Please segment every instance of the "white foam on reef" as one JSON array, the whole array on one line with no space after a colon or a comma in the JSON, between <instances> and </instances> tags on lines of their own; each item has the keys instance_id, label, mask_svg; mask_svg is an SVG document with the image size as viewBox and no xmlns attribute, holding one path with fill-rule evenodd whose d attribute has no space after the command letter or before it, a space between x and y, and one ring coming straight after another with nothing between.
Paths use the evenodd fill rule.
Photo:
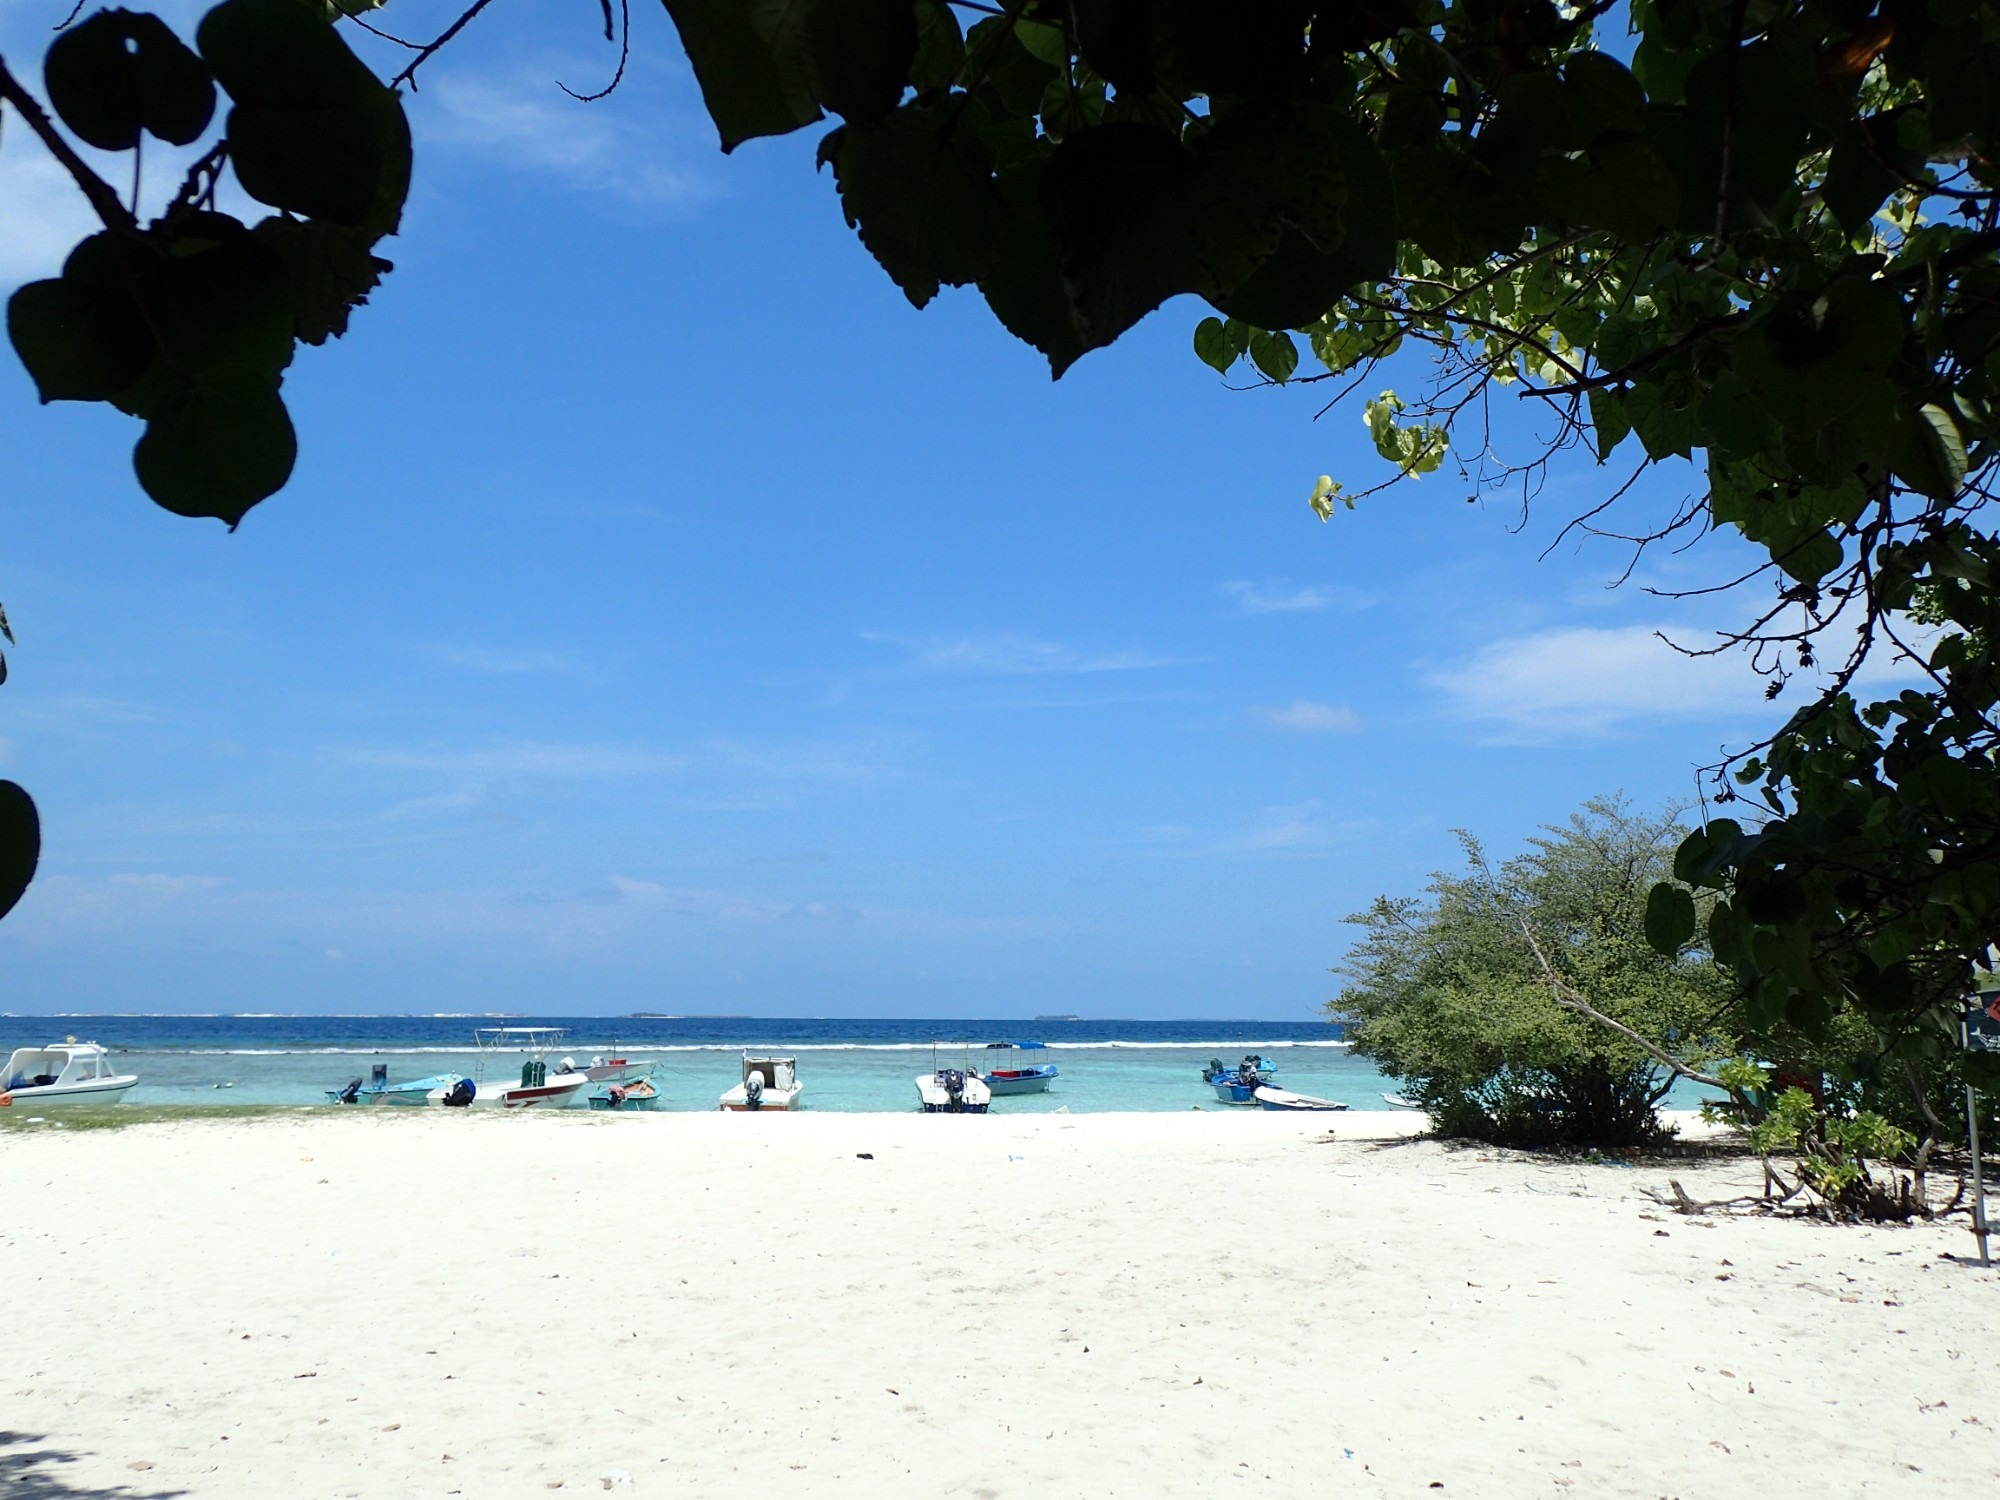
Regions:
<instances>
[{"instance_id":1,"label":"white foam on reef","mask_svg":"<svg viewBox=\"0 0 2000 1500\"><path fill-rule=\"evenodd\" d=\"M897 1043L829 1043L769 1039L736 1042L652 1044L621 1039L606 1042L566 1037L550 1046L571 1051L615 1049L633 1055L687 1053L732 1054L747 1050L780 1048L797 1052L876 1052L893 1053L961 1049L968 1045L961 1040ZM461 1055L477 1051L526 1053L549 1050L549 1046L478 1047L469 1042L463 1044L242 1048L136 1046L111 1050L157 1051L189 1056L386 1056ZM1211 1039L1176 1042L1056 1042L1044 1044L1050 1050L1193 1051L1232 1051L1240 1049L1269 1052L1291 1049L1345 1050L1352 1045L1345 1041L1216 1041ZM971 1043L973 1053L988 1052L983 1044Z\"/></svg>"}]
</instances>

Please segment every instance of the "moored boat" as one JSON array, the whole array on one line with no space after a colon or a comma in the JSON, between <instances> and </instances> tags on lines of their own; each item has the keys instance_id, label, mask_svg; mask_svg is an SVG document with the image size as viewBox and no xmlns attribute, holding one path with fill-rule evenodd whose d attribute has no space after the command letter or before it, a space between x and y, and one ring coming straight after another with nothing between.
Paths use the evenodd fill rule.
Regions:
<instances>
[{"instance_id":1,"label":"moored boat","mask_svg":"<svg viewBox=\"0 0 2000 1500\"><path fill-rule=\"evenodd\" d=\"M741 1112L786 1111L796 1108L803 1089L797 1078L795 1057L757 1056L746 1051L742 1057L742 1083L720 1095L719 1108L724 1111Z\"/></svg>"},{"instance_id":2,"label":"moored boat","mask_svg":"<svg viewBox=\"0 0 2000 1500\"><path fill-rule=\"evenodd\" d=\"M1001 1060L1002 1065L989 1067L978 1075L994 1097L1013 1096L1046 1091L1059 1076L1059 1067L1051 1062L1040 1062L1024 1056L1017 1059L1010 1057ZM1046 1044L1039 1042L989 1043L986 1050L1037 1053L1046 1051Z\"/></svg>"},{"instance_id":3,"label":"moored boat","mask_svg":"<svg viewBox=\"0 0 2000 1500\"><path fill-rule=\"evenodd\" d=\"M571 1104L590 1081L586 1074L572 1069L567 1058L551 1073L545 1056L567 1034L564 1028L532 1027L498 1027L476 1029L475 1038L481 1057L474 1104L512 1109L529 1107L560 1108ZM487 1059L515 1051L528 1054L521 1066L518 1084L502 1084L487 1081Z\"/></svg>"},{"instance_id":4,"label":"moored boat","mask_svg":"<svg viewBox=\"0 0 2000 1500\"><path fill-rule=\"evenodd\" d=\"M593 1110L646 1111L657 1107L660 1097L658 1090L649 1080L641 1078L629 1084L612 1083L603 1093L589 1096L586 1103Z\"/></svg>"},{"instance_id":5,"label":"moored boat","mask_svg":"<svg viewBox=\"0 0 2000 1500\"><path fill-rule=\"evenodd\" d=\"M1384 1102L1394 1108L1415 1110L1423 1108L1419 1103L1404 1096L1385 1092L1380 1095Z\"/></svg>"},{"instance_id":6,"label":"moored boat","mask_svg":"<svg viewBox=\"0 0 2000 1500\"><path fill-rule=\"evenodd\" d=\"M992 1095L991 1090L978 1074L967 1069L939 1068L930 1073L919 1075L915 1079L922 1110L926 1113L988 1113Z\"/></svg>"},{"instance_id":7,"label":"moored boat","mask_svg":"<svg viewBox=\"0 0 2000 1500\"><path fill-rule=\"evenodd\" d=\"M18 1048L10 1055L4 1073L0 1073L0 1106L29 1105L37 1107L117 1103L138 1081L137 1075L116 1073L109 1064L107 1049L96 1043L69 1039L38 1048Z\"/></svg>"},{"instance_id":8,"label":"moored boat","mask_svg":"<svg viewBox=\"0 0 2000 1500\"><path fill-rule=\"evenodd\" d=\"M436 1106L462 1107L472 1103L478 1088L473 1080L462 1075L447 1073L394 1083L388 1081L386 1064L375 1064L367 1081L357 1077L340 1089L327 1091L328 1102L351 1105Z\"/></svg>"},{"instance_id":9,"label":"moored boat","mask_svg":"<svg viewBox=\"0 0 2000 1500\"><path fill-rule=\"evenodd\" d=\"M1219 1100L1226 1104L1248 1106L1256 1104L1256 1092L1259 1087L1274 1084L1275 1068L1260 1055L1250 1054L1232 1069L1218 1058L1212 1059L1202 1070L1204 1082L1213 1088Z\"/></svg>"},{"instance_id":10,"label":"moored boat","mask_svg":"<svg viewBox=\"0 0 2000 1500\"><path fill-rule=\"evenodd\" d=\"M1270 1086L1259 1086L1254 1090L1253 1097L1256 1104L1263 1109L1279 1111L1344 1111L1349 1107L1346 1103L1298 1093Z\"/></svg>"}]
</instances>

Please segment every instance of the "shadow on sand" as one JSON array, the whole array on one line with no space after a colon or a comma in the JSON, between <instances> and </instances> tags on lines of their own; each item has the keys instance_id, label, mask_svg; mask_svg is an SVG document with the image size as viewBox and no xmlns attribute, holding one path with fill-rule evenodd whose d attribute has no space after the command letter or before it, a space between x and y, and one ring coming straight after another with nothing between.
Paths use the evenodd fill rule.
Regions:
<instances>
[{"instance_id":1,"label":"shadow on sand","mask_svg":"<svg viewBox=\"0 0 2000 1500\"><path fill-rule=\"evenodd\" d=\"M0 1494L11 1500L169 1500L186 1493L179 1490L135 1489L122 1484L110 1487L86 1486L70 1483L62 1470L77 1461L77 1454L45 1445L41 1435L15 1431L0 1431Z\"/></svg>"}]
</instances>

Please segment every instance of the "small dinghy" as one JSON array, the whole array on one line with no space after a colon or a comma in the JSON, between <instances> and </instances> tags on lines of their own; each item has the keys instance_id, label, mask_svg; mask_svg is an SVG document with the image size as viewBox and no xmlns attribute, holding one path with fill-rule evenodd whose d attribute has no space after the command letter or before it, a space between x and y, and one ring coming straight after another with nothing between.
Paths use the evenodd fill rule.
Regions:
<instances>
[{"instance_id":1,"label":"small dinghy","mask_svg":"<svg viewBox=\"0 0 2000 1500\"><path fill-rule=\"evenodd\" d=\"M994 1097L1019 1095L1037 1092L1046 1092L1060 1074L1057 1064L1039 1062L1024 1055L1018 1059L1008 1058L979 1075ZM1040 1053L1046 1050L1046 1044L1039 1042L987 1043L985 1051L1007 1051Z\"/></svg>"},{"instance_id":2,"label":"small dinghy","mask_svg":"<svg viewBox=\"0 0 2000 1500\"><path fill-rule=\"evenodd\" d=\"M1419 1103L1401 1095L1386 1093L1382 1093L1380 1097L1389 1105L1394 1108L1416 1110L1422 1107Z\"/></svg>"},{"instance_id":3,"label":"small dinghy","mask_svg":"<svg viewBox=\"0 0 2000 1500\"><path fill-rule=\"evenodd\" d=\"M1345 1103L1293 1092L1269 1086L1259 1086L1254 1091L1254 1100L1261 1109L1285 1111L1344 1111L1350 1107Z\"/></svg>"},{"instance_id":4,"label":"small dinghy","mask_svg":"<svg viewBox=\"0 0 2000 1500\"><path fill-rule=\"evenodd\" d=\"M642 1111L655 1109L661 1097L653 1083L643 1078L629 1084L612 1084L605 1093L590 1096L587 1101L589 1109L596 1110Z\"/></svg>"}]
</instances>

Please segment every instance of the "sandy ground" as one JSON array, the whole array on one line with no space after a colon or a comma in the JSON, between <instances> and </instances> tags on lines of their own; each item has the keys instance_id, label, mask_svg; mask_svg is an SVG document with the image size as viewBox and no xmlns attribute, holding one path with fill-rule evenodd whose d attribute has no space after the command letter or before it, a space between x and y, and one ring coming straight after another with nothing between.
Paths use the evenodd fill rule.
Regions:
<instances>
[{"instance_id":1,"label":"sandy ground","mask_svg":"<svg viewBox=\"0 0 2000 1500\"><path fill-rule=\"evenodd\" d=\"M2000 1471L2000 1273L1979 1272L1964 1228L1856 1229L1666 1214L1641 1194L1670 1169L1576 1164L1366 1134L1412 1125L1409 1117L1296 1118L1265 1113L954 1118L879 1115L555 1117L377 1111L82 1132L1 1132L0 1494L14 1500L102 1497L542 1496L551 1493L1151 1498L1226 1494L1733 1497L1991 1494ZM1671 1168L1697 1197L1749 1189L1755 1168L1730 1161Z\"/></svg>"}]
</instances>

